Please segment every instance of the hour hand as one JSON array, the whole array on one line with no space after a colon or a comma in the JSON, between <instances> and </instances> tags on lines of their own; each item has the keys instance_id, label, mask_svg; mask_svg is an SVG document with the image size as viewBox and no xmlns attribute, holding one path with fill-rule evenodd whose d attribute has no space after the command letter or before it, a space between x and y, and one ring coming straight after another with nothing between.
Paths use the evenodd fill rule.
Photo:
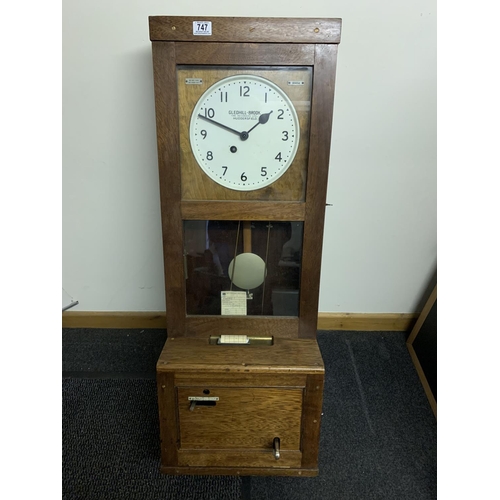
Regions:
<instances>
[{"instance_id":1,"label":"hour hand","mask_svg":"<svg viewBox=\"0 0 500 500\"><path fill-rule=\"evenodd\" d=\"M253 126L247 133L248 134L260 124L264 124L268 122L270 115L273 111L268 112L270 113L261 114L259 117L258 123Z\"/></svg>"},{"instance_id":2,"label":"hour hand","mask_svg":"<svg viewBox=\"0 0 500 500\"><path fill-rule=\"evenodd\" d=\"M239 136L243 140L242 134L246 134L246 132L242 133L223 124L205 116L201 114L198 114L198 117L213 124L231 132Z\"/></svg>"}]
</instances>

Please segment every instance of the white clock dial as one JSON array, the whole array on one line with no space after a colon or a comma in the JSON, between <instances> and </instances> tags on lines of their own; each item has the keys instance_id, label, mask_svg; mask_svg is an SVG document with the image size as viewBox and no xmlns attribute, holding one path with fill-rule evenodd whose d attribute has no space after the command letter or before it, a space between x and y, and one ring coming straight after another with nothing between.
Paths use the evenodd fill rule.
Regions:
<instances>
[{"instance_id":1,"label":"white clock dial","mask_svg":"<svg viewBox=\"0 0 500 500\"><path fill-rule=\"evenodd\" d=\"M298 148L300 133L299 121L294 106L283 90L267 79L250 75L238 75L222 79L207 90L198 101L192 113L190 124L190 140L192 151L199 165L208 176L222 186L239 191L250 191L270 185L283 175L292 163Z\"/></svg>"}]
</instances>

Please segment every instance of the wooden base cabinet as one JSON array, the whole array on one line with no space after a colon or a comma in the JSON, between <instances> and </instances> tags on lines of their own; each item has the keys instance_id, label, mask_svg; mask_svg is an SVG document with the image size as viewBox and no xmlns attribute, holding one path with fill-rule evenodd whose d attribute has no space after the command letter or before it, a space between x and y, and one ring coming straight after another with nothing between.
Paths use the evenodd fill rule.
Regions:
<instances>
[{"instance_id":1,"label":"wooden base cabinet","mask_svg":"<svg viewBox=\"0 0 500 500\"><path fill-rule=\"evenodd\" d=\"M231 474L252 475L265 474L315 476L318 472L318 453L324 373L324 366L315 340L279 339L271 346L231 346L211 345L204 339L177 338L168 340L157 365L157 373L162 454L162 471L171 474ZM309 364L297 363L297 351L309 360Z\"/></svg>"}]
</instances>

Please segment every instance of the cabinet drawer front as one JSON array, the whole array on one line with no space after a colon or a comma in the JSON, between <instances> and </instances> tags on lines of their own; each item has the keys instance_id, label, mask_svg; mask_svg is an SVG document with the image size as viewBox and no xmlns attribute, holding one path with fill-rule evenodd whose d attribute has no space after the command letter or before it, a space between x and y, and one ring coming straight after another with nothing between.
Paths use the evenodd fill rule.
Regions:
<instances>
[{"instance_id":1,"label":"cabinet drawer front","mask_svg":"<svg viewBox=\"0 0 500 500\"><path fill-rule=\"evenodd\" d=\"M279 437L281 450L300 450L300 442L303 390L299 388L231 388L202 386L177 388L180 441L180 449L249 449L272 450L274 437ZM219 398L209 406L196 405L191 409L190 397L205 397L209 390L209 398Z\"/></svg>"}]
</instances>

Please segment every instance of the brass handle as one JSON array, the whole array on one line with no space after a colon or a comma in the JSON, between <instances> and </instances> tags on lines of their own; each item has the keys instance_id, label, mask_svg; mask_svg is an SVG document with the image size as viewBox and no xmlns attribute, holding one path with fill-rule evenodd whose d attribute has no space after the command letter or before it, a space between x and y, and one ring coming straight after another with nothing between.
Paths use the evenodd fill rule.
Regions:
<instances>
[{"instance_id":1,"label":"brass handle","mask_svg":"<svg viewBox=\"0 0 500 500\"><path fill-rule=\"evenodd\" d=\"M275 459L278 460L280 457L280 438L276 437L275 436L273 443L273 447L274 451L273 451Z\"/></svg>"},{"instance_id":2,"label":"brass handle","mask_svg":"<svg viewBox=\"0 0 500 500\"><path fill-rule=\"evenodd\" d=\"M190 402L189 410L192 411L198 406L209 407L216 406L217 402L220 399L217 397L191 397L193 398L189 398Z\"/></svg>"}]
</instances>

